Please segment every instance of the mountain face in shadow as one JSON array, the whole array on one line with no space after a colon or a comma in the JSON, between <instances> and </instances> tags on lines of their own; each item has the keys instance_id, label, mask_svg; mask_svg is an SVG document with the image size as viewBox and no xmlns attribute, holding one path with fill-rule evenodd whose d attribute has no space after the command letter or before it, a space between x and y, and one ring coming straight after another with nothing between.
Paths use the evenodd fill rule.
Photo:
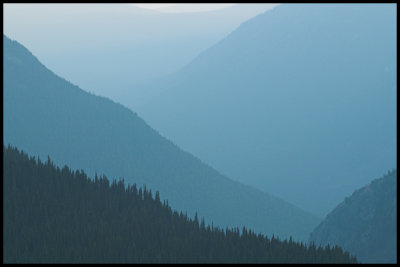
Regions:
<instances>
[{"instance_id":1,"label":"mountain face in shadow","mask_svg":"<svg viewBox=\"0 0 400 267\"><path fill-rule=\"evenodd\" d=\"M130 4L81 4L77 5L65 4L17 4L4 4L4 34L26 46L51 70L87 91L110 98L125 105L126 98L132 95L131 101L139 104L141 98L146 96L147 92L142 90L142 83L159 78L172 73L190 62L201 52L219 41L248 19L270 8L270 4L244 4L220 10L194 13L168 14L136 7Z\"/></svg>"},{"instance_id":2,"label":"mountain face in shadow","mask_svg":"<svg viewBox=\"0 0 400 267\"><path fill-rule=\"evenodd\" d=\"M192 217L197 211L200 218L204 217L207 223L213 222L216 226L249 227L259 232L277 235L282 238L287 238L291 235L298 240L305 240L320 220L315 216L271 195L229 179L161 136L132 111L108 99L90 94L57 76L38 61L25 47L3 36L4 48L4 144L16 146L30 154L45 159L49 154L57 165L67 164L72 169L83 169L92 177L97 173L117 178L123 177L128 184L135 183L139 186L145 185L154 192L159 191L163 200L167 199L173 208L187 213Z\"/></svg>"},{"instance_id":3,"label":"mountain face in shadow","mask_svg":"<svg viewBox=\"0 0 400 267\"><path fill-rule=\"evenodd\" d=\"M368 177L376 177L396 165L396 6L391 4L283 4L246 22L219 43L201 54L187 66L161 83L153 84L149 90L158 90L158 95L135 110L163 135L231 178L277 195L317 214L324 216L347 195L368 182Z\"/></svg>"},{"instance_id":4,"label":"mountain face in shadow","mask_svg":"<svg viewBox=\"0 0 400 267\"><path fill-rule=\"evenodd\" d=\"M397 259L397 194L396 190L397 186L397 169L388 173L381 178L373 180L371 183L354 192L350 197L346 197L344 201L338 205L312 233L309 240L313 242L317 245L338 245L357 257L361 263L396 263Z\"/></svg>"}]
</instances>

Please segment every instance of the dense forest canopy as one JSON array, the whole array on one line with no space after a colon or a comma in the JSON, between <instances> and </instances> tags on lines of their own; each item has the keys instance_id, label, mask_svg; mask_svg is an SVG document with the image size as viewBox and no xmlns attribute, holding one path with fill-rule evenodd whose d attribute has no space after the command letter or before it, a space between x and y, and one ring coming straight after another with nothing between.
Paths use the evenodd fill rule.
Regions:
<instances>
[{"instance_id":1,"label":"dense forest canopy","mask_svg":"<svg viewBox=\"0 0 400 267\"><path fill-rule=\"evenodd\" d=\"M149 263L153 262L174 263L195 263L200 262L229 263L355 263L357 260L339 247L318 247L295 242L291 239L282 241L274 237L267 237L245 228L223 229L206 224L195 215L194 219L172 209L166 201L161 202L159 192L153 193L145 188L138 188L134 185L125 186L123 180L110 182L105 176L90 178L82 171L74 171L65 166L61 168L54 165L49 157L45 163L28 155L14 147L3 145L3 181L4 189L3 261L7 263L64 263L68 262L93 263Z\"/></svg>"}]
</instances>

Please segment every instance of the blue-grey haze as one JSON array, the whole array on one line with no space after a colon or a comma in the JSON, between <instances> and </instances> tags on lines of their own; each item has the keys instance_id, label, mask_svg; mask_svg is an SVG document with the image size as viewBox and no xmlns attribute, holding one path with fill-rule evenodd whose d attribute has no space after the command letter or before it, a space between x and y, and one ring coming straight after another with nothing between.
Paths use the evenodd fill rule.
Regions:
<instances>
[{"instance_id":1,"label":"blue-grey haze","mask_svg":"<svg viewBox=\"0 0 400 267\"><path fill-rule=\"evenodd\" d=\"M314 230L310 236L310 241L317 245L326 246L329 244L331 247L337 245L356 256L358 261L362 263L397 263L397 169L387 173L382 177L374 180L361 188L357 189L352 195L347 197L333 210L328 215L320 225Z\"/></svg>"},{"instance_id":2,"label":"blue-grey haze","mask_svg":"<svg viewBox=\"0 0 400 267\"><path fill-rule=\"evenodd\" d=\"M135 110L165 136L228 176L279 196L323 217L346 196L375 177L396 166L396 4L283 4L244 23L235 31L213 47L207 50L178 72L164 80L150 85L148 90L158 91L158 95Z\"/></svg>"},{"instance_id":3,"label":"blue-grey haze","mask_svg":"<svg viewBox=\"0 0 400 267\"><path fill-rule=\"evenodd\" d=\"M142 89L145 82L159 78L172 73L188 63L202 51L216 43L248 19L270 8L271 4L243 4L214 11L176 14L161 13L127 4L7 4L4 7L4 33L11 38L25 45L53 71L87 91L110 98L126 105L127 95L134 93L134 97L129 98L129 104L138 104L150 93Z\"/></svg>"},{"instance_id":4,"label":"blue-grey haze","mask_svg":"<svg viewBox=\"0 0 400 267\"><path fill-rule=\"evenodd\" d=\"M171 207L179 211L187 212L191 218L196 213L208 223L223 227L245 227L270 235L275 234L282 238L293 236L295 240L307 240L309 234L321 219L273 195L234 181L221 174L214 169L161 136L131 110L106 98L97 96L86 92L56 75L39 62L26 48L4 36L3 64L4 70L4 145L10 144L34 156L38 156L43 160L49 156L59 166L66 164L72 169L83 169L90 177L94 177L95 173L104 174L111 179L122 177L129 184L145 185L154 192L159 190L161 199L167 199Z\"/></svg>"},{"instance_id":5,"label":"blue-grey haze","mask_svg":"<svg viewBox=\"0 0 400 267\"><path fill-rule=\"evenodd\" d=\"M396 166L396 70L396 6L392 4L314 4L292 5L284 4L242 24L239 28L186 65L199 52L227 35L238 22L257 11L250 8L248 13L235 13L233 8L209 13L161 15L156 12L111 5L107 8L81 5L81 10L67 4L70 9L37 8L36 12L15 8L20 13L5 13L5 32L19 37L57 73L87 90L108 96L134 110L171 142L162 137L133 112L108 99L90 94L58 77L48 70L24 48L4 37L4 141L42 158L49 156L58 164L67 164L74 168L82 168L92 176L97 171L111 177L123 177L130 183L145 184L153 190L160 190L161 198L168 198L173 208L186 211L192 216L195 212L218 225L245 226L260 232L305 240L321 219L356 189ZM70 21L70 12L75 12L75 20ZM178 148L198 156L203 162ZM230 18L220 22L222 15ZM233 14L243 14L237 19Z\"/></svg>"}]
</instances>

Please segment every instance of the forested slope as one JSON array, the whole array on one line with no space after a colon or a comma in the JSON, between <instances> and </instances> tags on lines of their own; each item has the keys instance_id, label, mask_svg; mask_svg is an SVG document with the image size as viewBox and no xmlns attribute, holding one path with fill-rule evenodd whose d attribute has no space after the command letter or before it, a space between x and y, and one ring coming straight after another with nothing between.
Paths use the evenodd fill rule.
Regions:
<instances>
[{"instance_id":1,"label":"forested slope","mask_svg":"<svg viewBox=\"0 0 400 267\"><path fill-rule=\"evenodd\" d=\"M61 168L53 164L50 159L44 162L31 157L15 148L3 146L3 184L4 188L3 261L7 263L184 263L212 262L217 263L255 263L259 262L270 263L294 262L298 263L333 262L356 262L338 247L324 249L293 242L292 240L282 242L278 239L256 234L244 227L240 233L239 229L222 229L207 225L196 217L192 219L171 209L168 204L160 201L158 191L154 194L149 190L132 186L125 187L123 181L110 181L105 177L89 179L83 171L74 171L65 166Z\"/></svg>"}]
</instances>

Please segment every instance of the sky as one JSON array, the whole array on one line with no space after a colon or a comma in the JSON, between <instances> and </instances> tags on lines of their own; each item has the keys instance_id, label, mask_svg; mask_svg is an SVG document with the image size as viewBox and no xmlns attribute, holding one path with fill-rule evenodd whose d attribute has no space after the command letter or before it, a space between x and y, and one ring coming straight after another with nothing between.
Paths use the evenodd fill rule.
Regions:
<instances>
[{"instance_id":1,"label":"sky","mask_svg":"<svg viewBox=\"0 0 400 267\"><path fill-rule=\"evenodd\" d=\"M211 10L215 10L235 5L236 4L132 4L134 5L143 8L151 9L160 11L165 12L174 13L187 12L206 11Z\"/></svg>"}]
</instances>

